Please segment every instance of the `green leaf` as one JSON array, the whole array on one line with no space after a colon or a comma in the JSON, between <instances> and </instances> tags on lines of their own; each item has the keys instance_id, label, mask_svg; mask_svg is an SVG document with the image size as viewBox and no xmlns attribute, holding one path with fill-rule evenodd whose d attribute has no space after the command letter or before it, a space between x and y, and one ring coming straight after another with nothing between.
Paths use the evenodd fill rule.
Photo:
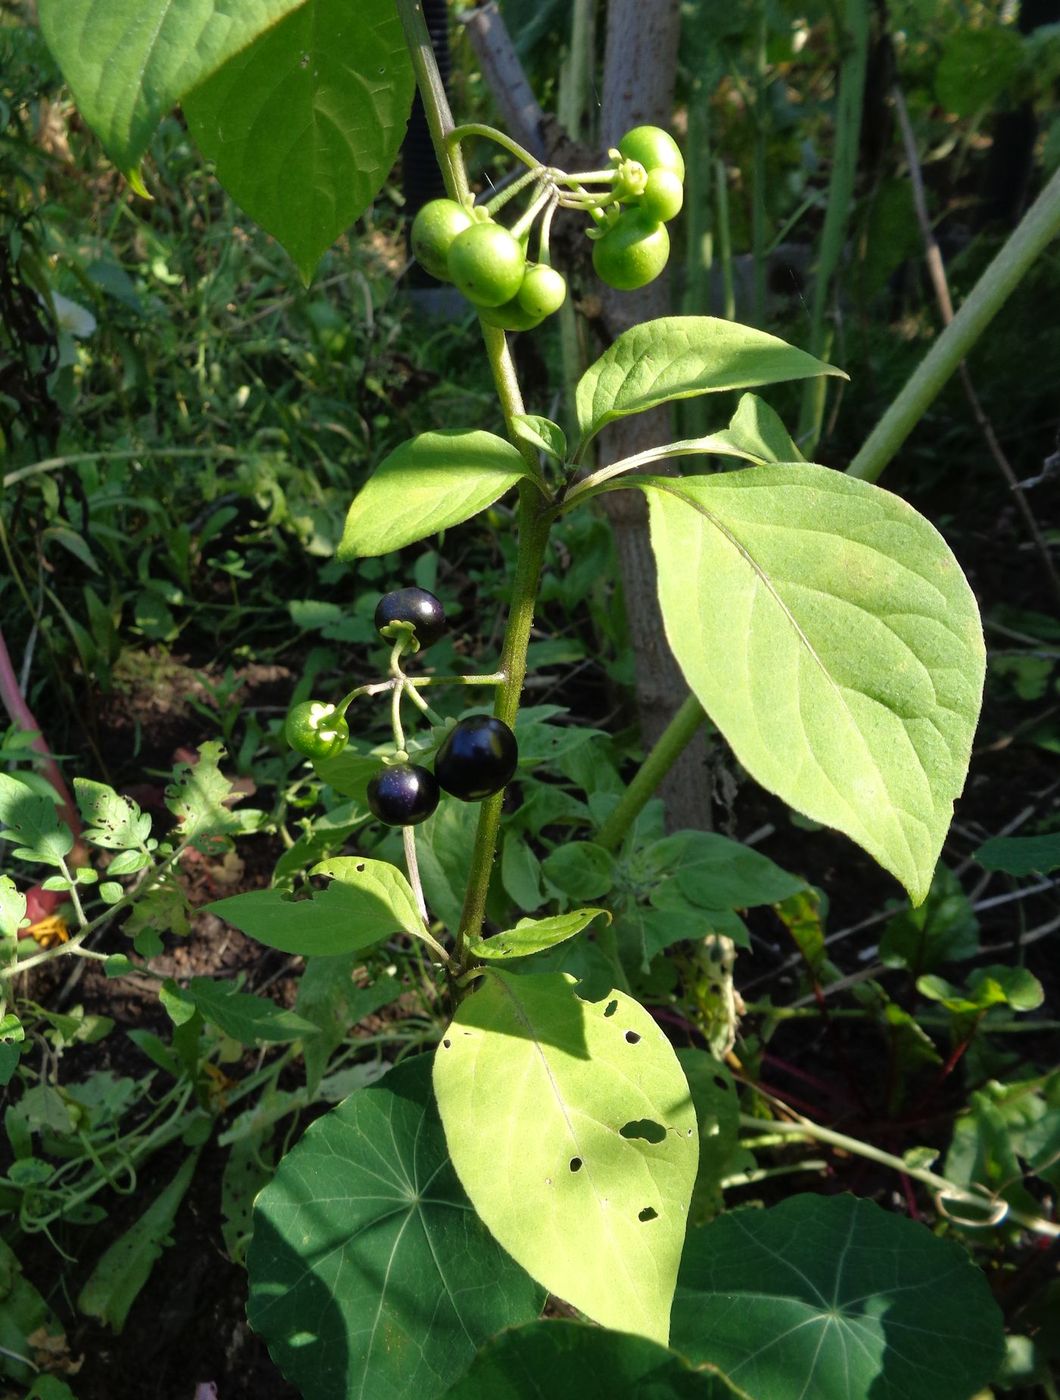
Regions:
<instances>
[{"instance_id":1,"label":"green leaf","mask_svg":"<svg viewBox=\"0 0 1060 1400\"><path fill-rule=\"evenodd\" d=\"M566 436L559 425L548 419L537 415L517 414L512 417L513 432L519 439L528 443L537 450L544 453L556 462L562 463L566 460L567 448Z\"/></svg>"},{"instance_id":2,"label":"green leaf","mask_svg":"<svg viewBox=\"0 0 1060 1400\"><path fill-rule=\"evenodd\" d=\"M592 842L571 842L552 851L542 862L542 870L547 880L573 899L580 900L600 897L611 889L615 878L615 861L610 852Z\"/></svg>"},{"instance_id":3,"label":"green leaf","mask_svg":"<svg viewBox=\"0 0 1060 1400\"><path fill-rule=\"evenodd\" d=\"M240 801L242 796L219 770L218 764L225 755L224 745L214 740L199 745L199 758L194 765L183 763L175 767L173 780L165 790L166 807L178 818L177 834L203 853L213 854L232 848L232 836L257 830L265 814L256 810L231 811L228 804Z\"/></svg>"},{"instance_id":4,"label":"green leaf","mask_svg":"<svg viewBox=\"0 0 1060 1400\"><path fill-rule=\"evenodd\" d=\"M1021 37L1014 27L990 23L981 28L957 27L948 37L935 73L935 89L940 105L960 117L972 117L982 109L994 104L1018 73L1023 53Z\"/></svg>"},{"instance_id":5,"label":"green leaf","mask_svg":"<svg viewBox=\"0 0 1060 1400\"><path fill-rule=\"evenodd\" d=\"M308 1092L315 1094L330 1056L343 1040L350 1029L367 1016L396 1000L401 993L401 985L393 976L383 975L368 987L356 986L351 977L359 962L359 954L351 953L339 956L309 958L299 981L296 1002L296 1011L317 1026L322 1033L306 1044L303 1052Z\"/></svg>"},{"instance_id":6,"label":"green leaf","mask_svg":"<svg viewBox=\"0 0 1060 1400\"><path fill-rule=\"evenodd\" d=\"M513 445L488 431L451 429L424 433L402 444L383 460L350 506L338 552L339 559L348 560L383 554L420 540L474 516L500 498L529 472L523 457Z\"/></svg>"},{"instance_id":7,"label":"green leaf","mask_svg":"<svg viewBox=\"0 0 1060 1400\"><path fill-rule=\"evenodd\" d=\"M55 1342L63 1350L64 1339L62 1329L51 1309L38 1291L23 1274L19 1260L5 1240L0 1237L0 1345L6 1354L0 1352L0 1376L28 1386L35 1374L35 1368L24 1366L14 1360L14 1356L33 1357L36 1349L29 1339L35 1336L42 1351Z\"/></svg>"},{"instance_id":8,"label":"green leaf","mask_svg":"<svg viewBox=\"0 0 1060 1400\"><path fill-rule=\"evenodd\" d=\"M541 1321L507 1331L489 1341L479 1352L466 1375L445 1393L445 1400L551 1400L682 1400L728 1400L742 1394L711 1368L693 1370L684 1358L648 1339L564 1320Z\"/></svg>"},{"instance_id":9,"label":"green leaf","mask_svg":"<svg viewBox=\"0 0 1060 1400\"><path fill-rule=\"evenodd\" d=\"M1060 832L1024 837L995 837L984 843L974 854L974 859L986 869L1001 872L1018 877L1049 874L1060 868Z\"/></svg>"},{"instance_id":10,"label":"green leaf","mask_svg":"<svg viewBox=\"0 0 1060 1400\"><path fill-rule=\"evenodd\" d=\"M214 902L208 909L253 938L280 951L304 955L335 955L364 949L400 931L417 935L422 926L410 885L400 870L386 862L358 857L337 857L316 865L310 873L331 879L330 885L309 899L293 900L278 890L253 891Z\"/></svg>"},{"instance_id":11,"label":"green leaf","mask_svg":"<svg viewBox=\"0 0 1060 1400\"><path fill-rule=\"evenodd\" d=\"M97 1318L118 1333L122 1331L130 1308L147 1282L155 1262L170 1243L176 1214L194 1175L199 1155L197 1151L186 1159L174 1177L133 1225L103 1253L78 1296L77 1305L82 1314Z\"/></svg>"},{"instance_id":12,"label":"green leaf","mask_svg":"<svg viewBox=\"0 0 1060 1400\"><path fill-rule=\"evenodd\" d=\"M452 1161L477 1213L505 1249L540 1283L599 1323L664 1342L698 1153L698 1141L688 1088L672 1048L651 1016L635 1000L616 990L594 1005L580 999L568 974L516 975L490 969L480 988L462 1002L435 1055L434 1086Z\"/></svg>"},{"instance_id":13,"label":"green leaf","mask_svg":"<svg viewBox=\"0 0 1060 1400\"><path fill-rule=\"evenodd\" d=\"M530 1321L539 1313L543 1294L499 1248L473 1213L449 1162L431 1090L429 1055L408 1060L312 1124L256 1201L248 1267L250 1279L249 1321L265 1338L279 1368L305 1396L422 1397L437 1397L470 1363L478 1346L501 1328Z\"/></svg>"},{"instance_id":14,"label":"green leaf","mask_svg":"<svg viewBox=\"0 0 1060 1400\"><path fill-rule=\"evenodd\" d=\"M1044 992L1041 983L1026 968L993 965L976 969L969 976L966 990L959 989L937 975L927 975L917 979L916 988L922 995L940 1003L948 1010L957 1015L976 1015L995 1005L1008 1005L1016 1011L1027 1011L1036 1009L1044 1003Z\"/></svg>"},{"instance_id":15,"label":"green leaf","mask_svg":"<svg viewBox=\"0 0 1060 1400\"><path fill-rule=\"evenodd\" d=\"M694 1361L709 1360L760 1400L850 1400L854 1396L898 1400L929 1395L935 1400L967 1400L991 1379L1003 1352L1002 1318L983 1275L959 1244L934 1237L926 1227L849 1196L797 1195L770 1209L732 1212L690 1235L683 1258L673 1317L673 1346Z\"/></svg>"},{"instance_id":16,"label":"green leaf","mask_svg":"<svg viewBox=\"0 0 1060 1400\"><path fill-rule=\"evenodd\" d=\"M504 890L520 910L533 911L539 908L546 898L542 887L541 864L522 832L509 829L503 840L501 860L501 877Z\"/></svg>"},{"instance_id":17,"label":"green leaf","mask_svg":"<svg viewBox=\"0 0 1060 1400\"><path fill-rule=\"evenodd\" d=\"M241 992L234 982L207 978L191 978L186 992L205 1019L216 1025L228 1036L244 1045L253 1045L259 1042L286 1043L319 1035L319 1029L315 1024L265 998Z\"/></svg>"},{"instance_id":18,"label":"green leaf","mask_svg":"<svg viewBox=\"0 0 1060 1400\"><path fill-rule=\"evenodd\" d=\"M382 768L382 759L377 755L360 753L348 747L334 758L313 760L313 767L318 776L343 796L352 797L366 807L366 794L368 782Z\"/></svg>"},{"instance_id":19,"label":"green leaf","mask_svg":"<svg viewBox=\"0 0 1060 1400\"><path fill-rule=\"evenodd\" d=\"M27 902L24 894L19 891L10 876L0 876L0 967L13 963L17 956L18 933L26 917Z\"/></svg>"},{"instance_id":20,"label":"green leaf","mask_svg":"<svg viewBox=\"0 0 1060 1400\"><path fill-rule=\"evenodd\" d=\"M649 492L651 540L658 568L660 601L668 639L687 681L750 775L801 813L847 833L905 885L916 905L923 901L965 777L982 694L984 650L977 606L958 565L941 536L905 502L881 489L823 467L803 465L764 467L706 477L636 479Z\"/></svg>"},{"instance_id":21,"label":"green leaf","mask_svg":"<svg viewBox=\"0 0 1060 1400\"><path fill-rule=\"evenodd\" d=\"M775 903L806 889L805 881L783 870L767 857L747 845L716 833L683 831L654 843L646 853L648 859L663 869L675 871L674 879L682 894L692 903L708 909L737 909Z\"/></svg>"},{"instance_id":22,"label":"green leaf","mask_svg":"<svg viewBox=\"0 0 1060 1400\"><path fill-rule=\"evenodd\" d=\"M690 1213L690 1225L698 1226L715 1217L723 1207L722 1183L735 1157L745 1155L738 1141L739 1119L739 1102L734 1081L728 1067L706 1051L694 1048L680 1048L675 1052L688 1081L699 1129L699 1160Z\"/></svg>"},{"instance_id":23,"label":"green leaf","mask_svg":"<svg viewBox=\"0 0 1060 1400\"><path fill-rule=\"evenodd\" d=\"M829 374L847 377L843 372L769 334L719 318L674 316L642 323L621 334L608 350L584 373L576 388L576 413L583 445L610 421L669 402L702 394Z\"/></svg>"},{"instance_id":24,"label":"green leaf","mask_svg":"<svg viewBox=\"0 0 1060 1400\"><path fill-rule=\"evenodd\" d=\"M303 0L243 0L235 7L221 0L119 0L39 0L39 18L42 32L72 91L80 111L119 168L131 173L138 165L160 120L184 95L283 16L298 6Z\"/></svg>"},{"instance_id":25,"label":"green leaf","mask_svg":"<svg viewBox=\"0 0 1060 1400\"><path fill-rule=\"evenodd\" d=\"M214 162L218 178L239 205L286 248L308 284L323 253L369 206L391 171L405 132L415 82L394 0L359 0L354 12L345 0L308 0L232 58L185 99L183 106L195 144Z\"/></svg>"},{"instance_id":26,"label":"green leaf","mask_svg":"<svg viewBox=\"0 0 1060 1400\"><path fill-rule=\"evenodd\" d=\"M610 921L610 916L606 910L595 908L585 908L560 915L538 920L523 919L514 928L487 938L475 938L469 941L468 952L471 957L490 961L514 959L534 955L572 938L597 917L603 915Z\"/></svg>"},{"instance_id":27,"label":"green leaf","mask_svg":"<svg viewBox=\"0 0 1060 1400\"><path fill-rule=\"evenodd\" d=\"M718 434L718 438L735 449L765 463L798 463L804 458L780 418L770 406L754 394L746 393L741 396L737 409L730 422L729 427Z\"/></svg>"},{"instance_id":28,"label":"green leaf","mask_svg":"<svg viewBox=\"0 0 1060 1400\"><path fill-rule=\"evenodd\" d=\"M121 851L129 847L139 847L151 836L151 816L143 815L135 802L115 792L112 787L76 776L73 783L77 803L87 828L83 833L86 839L101 847ZM122 869L115 870L112 862L111 873L128 873Z\"/></svg>"},{"instance_id":29,"label":"green leaf","mask_svg":"<svg viewBox=\"0 0 1060 1400\"><path fill-rule=\"evenodd\" d=\"M451 931L459 926L464 892L469 877L475 829L478 821L478 805L454 801L443 801L432 816L416 828L416 839L421 878L428 908Z\"/></svg>"},{"instance_id":30,"label":"green leaf","mask_svg":"<svg viewBox=\"0 0 1060 1400\"><path fill-rule=\"evenodd\" d=\"M13 855L28 862L59 866L74 844L73 835L60 819L55 803L50 797L37 795L27 785L0 772L0 829L0 839L14 843Z\"/></svg>"},{"instance_id":31,"label":"green leaf","mask_svg":"<svg viewBox=\"0 0 1060 1400\"><path fill-rule=\"evenodd\" d=\"M904 967L917 974L931 971L945 963L963 960L975 956L979 946L979 925L970 903L954 873L941 864L937 869L926 900L919 908L903 910L887 922L879 947L879 960L889 967Z\"/></svg>"}]
</instances>

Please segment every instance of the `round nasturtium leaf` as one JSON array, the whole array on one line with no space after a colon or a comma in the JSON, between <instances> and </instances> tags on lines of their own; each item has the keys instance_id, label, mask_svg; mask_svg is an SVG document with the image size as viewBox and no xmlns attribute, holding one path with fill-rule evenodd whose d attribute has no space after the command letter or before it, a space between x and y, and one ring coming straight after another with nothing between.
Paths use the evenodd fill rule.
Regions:
<instances>
[{"instance_id":1,"label":"round nasturtium leaf","mask_svg":"<svg viewBox=\"0 0 1060 1400\"><path fill-rule=\"evenodd\" d=\"M468 1373L446 1393L445 1400L539 1400L630 1400L731 1400L745 1396L711 1368L694 1369L683 1357L645 1338L568 1321L540 1321L504 1332L490 1341L477 1355Z\"/></svg>"},{"instance_id":2,"label":"round nasturtium leaf","mask_svg":"<svg viewBox=\"0 0 1060 1400\"><path fill-rule=\"evenodd\" d=\"M770 1209L733 1211L689 1236L682 1262L672 1321L672 1346L692 1360L710 1361L758 1400L844 1400L871 1396L873 1400L968 1400L992 1379L1003 1353L1002 1317L982 1273L959 1244L937 1238L925 1227L853 1196L826 1197L802 1193Z\"/></svg>"},{"instance_id":3,"label":"round nasturtium leaf","mask_svg":"<svg viewBox=\"0 0 1060 1400\"><path fill-rule=\"evenodd\" d=\"M672 1047L650 1014L629 996L614 989L596 1003L578 997L573 977L565 973L515 974L489 968L479 989L463 999L435 1054L434 1086L453 1164L479 1216L502 1245L540 1283L601 1325L667 1342L669 1315L698 1157L698 1134L688 1086Z\"/></svg>"},{"instance_id":4,"label":"round nasturtium leaf","mask_svg":"<svg viewBox=\"0 0 1060 1400\"><path fill-rule=\"evenodd\" d=\"M363 1397L367 1400L433 1400L466 1370L478 1346L499 1329L527 1322L539 1315L544 1293L498 1246L474 1214L450 1164L431 1088L431 1056L420 1056L404 1062L312 1124L257 1199L248 1262L250 1285L248 1316L283 1373L308 1397Z\"/></svg>"}]
</instances>

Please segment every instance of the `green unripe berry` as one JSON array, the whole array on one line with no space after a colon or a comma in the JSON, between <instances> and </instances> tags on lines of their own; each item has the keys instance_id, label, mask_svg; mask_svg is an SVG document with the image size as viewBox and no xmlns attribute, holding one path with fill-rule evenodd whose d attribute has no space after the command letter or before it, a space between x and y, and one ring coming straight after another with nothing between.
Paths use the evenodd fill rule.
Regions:
<instances>
[{"instance_id":1,"label":"green unripe berry","mask_svg":"<svg viewBox=\"0 0 1060 1400\"><path fill-rule=\"evenodd\" d=\"M649 173L654 169L663 168L671 170L683 181L685 173L684 161L679 148L669 133L656 126L644 125L633 128L624 135L618 144L620 154L630 160L639 161Z\"/></svg>"},{"instance_id":2,"label":"green unripe berry","mask_svg":"<svg viewBox=\"0 0 1060 1400\"><path fill-rule=\"evenodd\" d=\"M674 171L661 167L649 171L644 189L638 204L648 215L661 222L668 222L678 214L683 204L683 183Z\"/></svg>"},{"instance_id":3,"label":"green unripe berry","mask_svg":"<svg viewBox=\"0 0 1060 1400\"><path fill-rule=\"evenodd\" d=\"M556 312L564 303L567 292L566 280L560 272L544 264L529 264L515 299L522 309L539 321Z\"/></svg>"},{"instance_id":4,"label":"green unripe berry","mask_svg":"<svg viewBox=\"0 0 1060 1400\"><path fill-rule=\"evenodd\" d=\"M661 273L668 259L670 244L666 227L639 208L634 207L620 214L612 226L593 245L593 266L601 280L617 290L631 291L647 285Z\"/></svg>"},{"instance_id":5,"label":"green unripe berry","mask_svg":"<svg viewBox=\"0 0 1060 1400\"><path fill-rule=\"evenodd\" d=\"M449 280L447 257L454 238L472 225L472 217L458 202L449 199L441 198L429 202L419 210L413 221L410 240L413 254L422 267L435 278L445 281Z\"/></svg>"},{"instance_id":6,"label":"green unripe berry","mask_svg":"<svg viewBox=\"0 0 1060 1400\"><path fill-rule=\"evenodd\" d=\"M474 224L456 236L449 249L447 263L449 278L465 296L476 305L486 307L499 307L517 295L525 270L525 254L517 239L503 226L493 222Z\"/></svg>"},{"instance_id":7,"label":"green unripe berry","mask_svg":"<svg viewBox=\"0 0 1060 1400\"><path fill-rule=\"evenodd\" d=\"M309 700L293 706L285 720L284 733L289 746L297 752L310 759L326 759L336 757L348 745L349 731L345 718L337 714L334 705L315 700Z\"/></svg>"}]
</instances>

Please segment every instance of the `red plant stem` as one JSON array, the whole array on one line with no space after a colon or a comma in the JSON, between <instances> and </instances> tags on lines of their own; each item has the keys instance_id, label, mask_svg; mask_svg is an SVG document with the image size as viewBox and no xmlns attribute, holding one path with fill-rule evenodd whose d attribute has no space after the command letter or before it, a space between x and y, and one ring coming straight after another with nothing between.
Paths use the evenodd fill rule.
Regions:
<instances>
[{"instance_id":1,"label":"red plant stem","mask_svg":"<svg viewBox=\"0 0 1060 1400\"><path fill-rule=\"evenodd\" d=\"M76 837L80 835L81 825L78 810L57 763L43 738L40 728L21 691L3 634L0 629L0 698L12 723L27 731L36 732L30 746L43 757L43 772L60 797L64 819Z\"/></svg>"}]
</instances>

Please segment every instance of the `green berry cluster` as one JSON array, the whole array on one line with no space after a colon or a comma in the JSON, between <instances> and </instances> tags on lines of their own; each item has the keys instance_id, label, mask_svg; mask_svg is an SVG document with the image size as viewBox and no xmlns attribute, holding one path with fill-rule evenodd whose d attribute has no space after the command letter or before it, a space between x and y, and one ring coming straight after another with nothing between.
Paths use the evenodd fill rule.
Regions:
<instances>
[{"instance_id":1,"label":"green berry cluster","mask_svg":"<svg viewBox=\"0 0 1060 1400\"><path fill-rule=\"evenodd\" d=\"M631 290L644 286L662 272L671 249L666 224L677 215L683 204L684 161L674 139L659 127L641 126L631 129L610 154L610 165L603 170L572 174L542 165L498 133L492 135L528 165L528 171L484 206L468 206L449 198L432 200L418 212L412 224L411 243L414 256L432 276L455 285L479 311L483 321L507 331L534 329L563 305L567 290L566 278L551 266L548 243L555 208L579 209L592 220L593 264L599 278L616 289ZM496 219L499 210L530 184L534 188L528 207L510 229ZM531 229L539 221L537 258L528 257ZM488 134L489 128L466 128L469 134Z\"/></svg>"},{"instance_id":2,"label":"green berry cluster","mask_svg":"<svg viewBox=\"0 0 1060 1400\"><path fill-rule=\"evenodd\" d=\"M457 722L446 735L435 757L434 772L408 761L399 727L396 733L397 752L367 784L367 804L374 815L387 826L415 826L434 814L443 791L461 800L474 803L501 791L513 777L518 759L517 740L508 725L490 716L471 716ZM445 632L446 620L442 602L423 588L407 587L384 595L376 606L374 621L380 636L395 644L391 681L352 692L339 706L312 699L293 706L287 716L283 732L290 747L311 760L335 759L350 741L345 709L356 694L405 687L408 680L396 665L401 651L429 646Z\"/></svg>"}]
</instances>

